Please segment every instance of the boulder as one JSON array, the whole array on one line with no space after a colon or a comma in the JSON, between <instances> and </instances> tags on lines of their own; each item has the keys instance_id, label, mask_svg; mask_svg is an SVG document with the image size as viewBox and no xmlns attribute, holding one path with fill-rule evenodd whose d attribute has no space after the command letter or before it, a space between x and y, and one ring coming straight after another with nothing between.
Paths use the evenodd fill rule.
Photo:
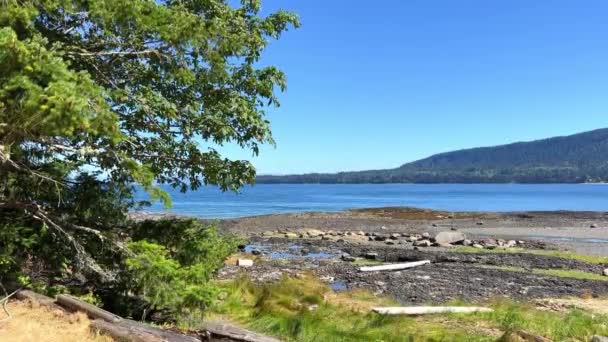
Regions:
<instances>
[{"instance_id":1,"label":"boulder","mask_svg":"<svg viewBox=\"0 0 608 342\"><path fill-rule=\"evenodd\" d=\"M517 241L513 240L510 240L506 242L505 246L511 248L511 247L515 247L517 245Z\"/></svg>"},{"instance_id":2,"label":"boulder","mask_svg":"<svg viewBox=\"0 0 608 342\"><path fill-rule=\"evenodd\" d=\"M444 231L437 234L434 239L436 243L441 244L452 244L462 242L466 239L466 237L464 233L457 231Z\"/></svg>"},{"instance_id":3,"label":"boulder","mask_svg":"<svg viewBox=\"0 0 608 342\"><path fill-rule=\"evenodd\" d=\"M608 268L607 268L603 270L603 275L608 277Z\"/></svg>"},{"instance_id":4,"label":"boulder","mask_svg":"<svg viewBox=\"0 0 608 342\"><path fill-rule=\"evenodd\" d=\"M425 239L430 239L430 233L426 232L422 234L421 237Z\"/></svg>"},{"instance_id":5,"label":"boulder","mask_svg":"<svg viewBox=\"0 0 608 342\"><path fill-rule=\"evenodd\" d=\"M253 260L249 259L238 259L237 261L237 265L241 267L249 267L253 266Z\"/></svg>"}]
</instances>

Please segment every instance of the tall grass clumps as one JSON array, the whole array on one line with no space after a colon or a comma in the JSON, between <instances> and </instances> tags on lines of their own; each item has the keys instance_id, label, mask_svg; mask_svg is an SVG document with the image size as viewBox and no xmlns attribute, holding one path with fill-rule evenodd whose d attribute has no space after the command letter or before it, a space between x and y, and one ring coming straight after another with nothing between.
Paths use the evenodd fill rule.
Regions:
<instances>
[{"instance_id":1,"label":"tall grass clumps","mask_svg":"<svg viewBox=\"0 0 608 342\"><path fill-rule=\"evenodd\" d=\"M370 312L370 308L375 305L395 305L391 300L376 297L363 291L335 293L326 285L309 275L298 278L284 278L275 284L254 285L246 277L220 285L227 294L226 298L211 309L215 314L224 316L246 325L255 330L274 335L289 341L491 341L494 339L472 331L467 331L466 327L448 326L436 321L409 317L384 316Z\"/></svg>"},{"instance_id":2,"label":"tall grass clumps","mask_svg":"<svg viewBox=\"0 0 608 342\"><path fill-rule=\"evenodd\" d=\"M558 341L577 339L586 340L595 334L608 335L608 316L593 314L579 310L572 310L565 312L542 311L530 304L520 303L508 300L496 300L486 304L495 310L489 313L428 315L416 317L396 316L384 316L370 312L373 306L393 306L399 304L390 299L376 296L366 291L356 290L336 293L310 274L296 278L283 277L278 283L255 285L246 277L218 284L226 296L211 308L211 314L243 324L252 329L282 338L287 341L474 341L497 341L503 334L513 331L523 330ZM463 302L455 302L450 305L468 305Z\"/></svg>"},{"instance_id":3,"label":"tall grass clumps","mask_svg":"<svg viewBox=\"0 0 608 342\"><path fill-rule=\"evenodd\" d=\"M494 311L490 313L484 313L480 315L482 320L486 320L502 330L507 331L525 330L551 339L555 341L580 340L586 341L591 339L592 335L608 335L608 316L593 314L577 309L569 310L565 312L546 311L536 309L533 305L514 302L506 300L502 300L492 304Z\"/></svg>"}]
</instances>

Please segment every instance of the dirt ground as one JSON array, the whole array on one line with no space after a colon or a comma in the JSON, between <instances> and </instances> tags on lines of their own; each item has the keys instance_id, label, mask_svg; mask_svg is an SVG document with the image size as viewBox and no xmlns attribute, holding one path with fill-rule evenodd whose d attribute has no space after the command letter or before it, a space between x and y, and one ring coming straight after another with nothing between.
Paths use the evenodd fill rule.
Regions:
<instances>
[{"instance_id":1,"label":"dirt ground","mask_svg":"<svg viewBox=\"0 0 608 342\"><path fill-rule=\"evenodd\" d=\"M506 213L454 213L406 208L385 208L349 211L340 213L308 213L261 216L221 221L219 226L228 231L246 236L250 242L243 251L242 257L255 259L254 266L246 268L228 264L220 273L220 278L229 279L244 271L257 281L270 281L278 279L284 274L293 275L311 271L337 290L361 288L390 296L405 304L445 303L456 300L481 301L503 297L517 299L600 297L608 296L608 278L600 277L608 263L589 262L561 257L525 253L526 249L545 249L568 250L583 254L608 257L608 212L528 212ZM415 247L406 236L426 233L432 237L439 232L455 230L465 233L468 239L518 239L524 246L522 253L471 253L443 247ZM389 272L360 272L358 263L371 253L376 263L421 260L432 260L431 264L403 271ZM595 276L590 279L543 274L534 270L555 270L581 272ZM395 234L402 236L392 241L371 241L374 234L381 235ZM325 232L325 237L312 237L304 234L308 230ZM355 262L342 260L343 254L357 258Z\"/></svg>"}]
</instances>

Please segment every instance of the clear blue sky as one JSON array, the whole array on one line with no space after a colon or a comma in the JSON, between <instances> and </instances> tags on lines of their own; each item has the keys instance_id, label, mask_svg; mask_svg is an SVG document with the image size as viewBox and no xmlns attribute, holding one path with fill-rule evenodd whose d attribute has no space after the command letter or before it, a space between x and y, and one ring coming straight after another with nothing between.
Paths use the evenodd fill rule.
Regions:
<instances>
[{"instance_id":1,"label":"clear blue sky","mask_svg":"<svg viewBox=\"0 0 608 342\"><path fill-rule=\"evenodd\" d=\"M345 0L262 0L265 12L281 7L300 14L302 28L289 32L269 47L263 58L264 63L277 65L288 74L288 90L280 95L282 106L268 114L278 146L263 148L260 156L252 160L261 174L276 174L389 168L436 153L463 148L493 145L574 133L608 126L608 1L512 0L418 0L349 1ZM229 146L223 150L232 158L251 159L250 154Z\"/></svg>"}]
</instances>

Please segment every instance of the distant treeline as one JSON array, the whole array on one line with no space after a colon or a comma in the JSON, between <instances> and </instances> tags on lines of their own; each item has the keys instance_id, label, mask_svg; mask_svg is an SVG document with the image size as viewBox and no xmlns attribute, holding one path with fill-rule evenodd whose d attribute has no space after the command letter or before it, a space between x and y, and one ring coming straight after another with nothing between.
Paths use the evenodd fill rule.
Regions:
<instances>
[{"instance_id":1,"label":"distant treeline","mask_svg":"<svg viewBox=\"0 0 608 342\"><path fill-rule=\"evenodd\" d=\"M438 154L424 159L409 163L393 169L346 172L327 174L318 173L297 175L275 176L262 175L257 177L257 183L511 183L575 183L608 181L608 128L591 131L563 137L558 137L528 142L521 142L505 145L468 149Z\"/></svg>"}]
</instances>

